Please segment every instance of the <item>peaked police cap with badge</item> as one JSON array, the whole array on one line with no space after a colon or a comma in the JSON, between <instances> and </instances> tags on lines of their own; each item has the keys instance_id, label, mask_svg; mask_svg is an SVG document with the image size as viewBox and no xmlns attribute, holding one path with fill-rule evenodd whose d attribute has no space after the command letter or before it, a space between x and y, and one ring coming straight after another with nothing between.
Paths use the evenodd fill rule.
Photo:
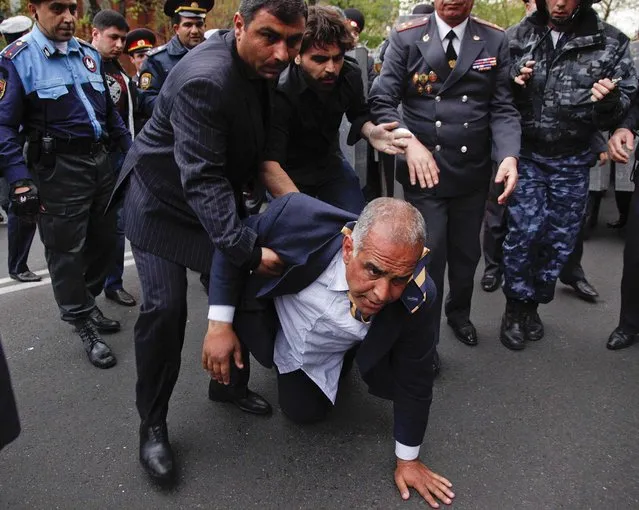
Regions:
<instances>
[{"instance_id":1,"label":"peaked police cap with badge","mask_svg":"<svg viewBox=\"0 0 639 510\"><path fill-rule=\"evenodd\" d=\"M139 28L129 32L126 37L125 48L125 52L129 55L140 52L148 52L148 50L154 47L156 43L156 36L152 31L146 28Z\"/></svg>"},{"instance_id":2,"label":"peaked police cap with badge","mask_svg":"<svg viewBox=\"0 0 639 510\"><path fill-rule=\"evenodd\" d=\"M214 0L195 0L191 1L187 0L167 0L164 6L164 12L167 16L171 17L177 14L186 18L196 18L205 19L206 13L212 9L214 5Z\"/></svg>"}]
</instances>

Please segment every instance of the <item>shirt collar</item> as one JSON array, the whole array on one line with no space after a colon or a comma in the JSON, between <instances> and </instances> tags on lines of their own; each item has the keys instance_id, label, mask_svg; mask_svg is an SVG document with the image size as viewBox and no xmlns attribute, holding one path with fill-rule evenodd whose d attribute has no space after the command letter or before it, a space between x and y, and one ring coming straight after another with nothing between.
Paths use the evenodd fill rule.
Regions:
<instances>
[{"instance_id":1,"label":"shirt collar","mask_svg":"<svg viewBox=\"0 0 639 510\"><path fill-rule=\"evenodd\" d=\"M346 292L349 290L348 283L346 279L346 267L343 258L342 250L340 249L337 253L334 259L334 263L332 269L333 274L330 282L328 286L328 290L339 292Z\"/></svg>"},{"instance_id":2,"label":"shirt collar","mask_svg":"<svg viewBox=\"0 0 639 510\"><path fill-rule=\"evenodd\" d=\"M435 18L438 30L439 35L442 42L445 40L446 36L450 31L452 29L460 42L461 43L469 18L467 18L461 23L453 28L451 27L443 20L438 16L437 12L435 12Z\"/></svg>"},{"instance_id":3,"label":"shirt collar","mask_svg":"<svg viewBox=\"0 0 639 510\"><path fill-rule=\"evenodd\" d=\"M38 24L36 22L31 32L33 39L40 48L46 57L49 58L56 53L57 49L53 41L46 37L39 28ZM80 46L74 36L68 42L67 52L80 51Z\"/></svg>"}]
</instances>

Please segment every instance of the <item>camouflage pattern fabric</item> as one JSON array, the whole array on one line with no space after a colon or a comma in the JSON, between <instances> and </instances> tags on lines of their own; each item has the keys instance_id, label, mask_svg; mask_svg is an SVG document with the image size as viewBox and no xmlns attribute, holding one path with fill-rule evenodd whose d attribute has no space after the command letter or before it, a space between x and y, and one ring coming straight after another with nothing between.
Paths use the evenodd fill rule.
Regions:
<instances>
[{"instance_id":1,"label":"camouflage pattern fabric","mask_svg":"<svg viewBox=\"0 0 639 510\"><path fill-rule=\"evenodd\" d=\"M525 88L514 84L516 103L522 117L522 154L537 152L547 156L561 156L575 154L587 148L592 135L597 130L608 130L616 127L626 114L637 88L636 70L629 49L629 40L623 33L599 19L593 9L587 9L580 16L574 30L563 35L564 40L557 50L553 47L552 38L547 26L541 24L538 13L529 16L508 32L509 44L513 65L511 74L513 78L519 74L519 69L528 60L536 61L532 78ZM592 102L590 90L595 82L602 78L619 79L616 91L610 94L603 101Z\"/></svg>"},{"instance_id":2,"label":"camouflage pattern fabric","mask_svg":"<svg viewBox=\"0 0 639 510\"><path fill-rule=\"evenodd\" d=\"M508 232L503 246L504 266L504 292L507 298L538 303L548 303L553 299L555 286L561 269L566 262L574 247L586 206L589 176L589 169L595 158L590 150L578 155L559 158L545 158L536 154L532 158L522 157L519 163L519 181L508 207Z\"/></svg>"}]
</instances>

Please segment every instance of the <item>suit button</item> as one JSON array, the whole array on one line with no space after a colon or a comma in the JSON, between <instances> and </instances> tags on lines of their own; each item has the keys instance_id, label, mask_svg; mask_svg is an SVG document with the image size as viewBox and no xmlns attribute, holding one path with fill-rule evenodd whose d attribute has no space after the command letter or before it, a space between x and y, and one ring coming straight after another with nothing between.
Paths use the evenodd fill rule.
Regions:
<instances>
[{"instance_id":1,"label":"suit button","mask_svg":"<svg viewBox=\"0 0 639 510\"><path fill-rule=\"evenodd\" d=\"M462 102L466 103L468 101L468 97L467 95L463 95L462 98Z\"/></svg>"},{"instance_id":2,"label":"suit button","mask_svg":"<svg viewBox=\"0 0 639 510\"><path fill-rule=\"evenodd\" d=\"M468 152L467 151L467 147L466 146L462 146L461 148L461 152L464 153Z\"/></svg>"},{"instance_id":3,"label":"suit button","mask_svg":"<svg viewBox=\"0 0 639 510\"><path fill-rule=\"evenodd\" d=\"M436 102L440 102L441 101L441 97L440 96L436 96L435 99Z\"/></svg>"},{"instance_id":4,"label":"suit button","mask_svg":"<svg viewBox=\"0 0 639 510\"><path fill-rule=\"evenodd\" d=\"M464 128L468 128L469 126L469 125L467 122L463 124Z\"/></svg>"},{"instance_id":5,"label":"suit button","mask_svg":"<svg viewBox=\"0 0 639 510\"><path fill-rule=\"evenodd\" d=\"M435 126L439 128L440 126L441 128L442 122L438 120L438 121L435 122Z\"/></svg>"},{"instance_id":6,"label":"suit button","mask_svg":"<svg viewBox=\"0 0 639 510\"><path fill-rule=\"evenodd\" d=\"M440 151L441 149L441 144L440 146L439 144L435 146L435 151Z\"/></svg>"}]
</instances>

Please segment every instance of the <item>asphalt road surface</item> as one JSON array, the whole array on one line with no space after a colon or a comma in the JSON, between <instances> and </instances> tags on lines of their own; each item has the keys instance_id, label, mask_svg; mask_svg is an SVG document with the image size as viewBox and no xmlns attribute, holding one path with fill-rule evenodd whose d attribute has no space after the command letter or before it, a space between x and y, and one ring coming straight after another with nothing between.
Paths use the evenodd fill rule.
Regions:
<instances>
[{"instance_id":1,"label":"asphalt road surface","mask_svg":"<svg viewBox=\"0 0 639 510\"><path fill-rule=\"evenodd\" d=\"M173 491L158 490L146 477L137 461L138 419L134 403L135 365L132 331L138 312L97 299L106 315L122 321L122 331L107 338L118 357L118 366L106 371L91 367L72 328L59 320L49 283L31 286L9 281L6 272L6 227L0 225L0 328L12 375L23 427L20 438L0 453L0 508L15 509L356 509L426 508L425 502L414 492L408 502L401 501L393 481L392 405L369 395L355 370L344 383L335 410L325 423L303 428L288 422L277 407L275 375L254 363L251 386L276 405L270 418L248 416L229 404L215 404L207 400L207 377L200 365L201 344L206 325L206 298L195 273L190 275L189 316L181 373L169 414L169 434L179 462L179 484ZM639 346L614 353L605 349L606 338L617 324L623 241L616 233L600 225L585 249L584 268L602 296L596 305L577 300L570 289L560 286L555 302L539 310L546 327L546 338L518 353L505 349L496 337L505 300L502 293L487 294L477 287L472 315L480 336L480 345L472 349L456 341L447 325L442 325L442 373L436 382L429 426L421 457L428 466L453 481L456 509L639 509ZM141 294L130 252L124 286L136 296ZM30 258L30 269L46 271L41 245L36 241ZM611 195L604 202L600 224L616 219Z\"/></svg>"}]
</instances>

